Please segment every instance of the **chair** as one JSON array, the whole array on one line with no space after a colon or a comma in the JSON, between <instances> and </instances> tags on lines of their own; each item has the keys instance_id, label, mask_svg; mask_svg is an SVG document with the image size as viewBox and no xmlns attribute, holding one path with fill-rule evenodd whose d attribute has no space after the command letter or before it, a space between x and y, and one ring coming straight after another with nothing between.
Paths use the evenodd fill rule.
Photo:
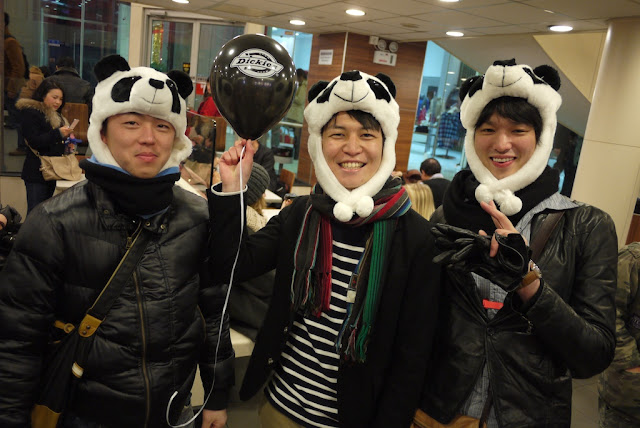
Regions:
<instances>
[{"instance_id":1,"label":"chair","mask_svg":"<svg viewBox=\"0 0 640 428\"><path fill-rule=\"evenodd\" d=\"M68 120L71 125L74 119L78 119L78 123L74 129L73 133L76 138L82 140L78 145L78 149L82 154L86 153L86 148L88 145L87 135L89 123L88 105L81 103L66 103L62 111L62 115Z\"/></svg>"},{"instance_id":2,"label":"chair","mask_svg":"<svg viewBox=\"0 0 640 428\"><path fill-rule=\"evenodd\" d=\"M290 193L293 187L295 180L295 173L292 172L283 168L280 171L279 181L283 184L284 190L283 194L286 193Z\"/></svg>"}]
</instances>

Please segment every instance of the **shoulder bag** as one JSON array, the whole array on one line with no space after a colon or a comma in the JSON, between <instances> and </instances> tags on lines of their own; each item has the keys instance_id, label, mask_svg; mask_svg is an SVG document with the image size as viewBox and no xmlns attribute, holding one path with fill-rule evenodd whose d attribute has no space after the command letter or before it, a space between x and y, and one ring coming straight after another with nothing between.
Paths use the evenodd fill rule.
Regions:
<instances>
[{"instance_id":1,"label":"shoulder bag","mask_svg":"<svg viewBox=\"0 0 640 428\"><path fill-rule=\"evenodd\" d=\"M86 361L97 329L104 320L111 307L120 294L143 254L151 236L151 232L143 228L141 223L128 241L126 252L107 283L78 326L58 320L53 324L55 328L62 330L64 336L60 341L55 341L51 344L54 349L50 352L41 377L36 403L31 413L31 428L55 428L58 424L65 409L72 400L78 381L82 378Z\"/></svg>"},{"instance_id":2,"label":"shoulder bag","mask_svg":"<svg viewBox=\"0 0 640 428\"><path fill-rule=\"evenodd\" d=\"M34 154L40 159L41 163L40 170L45 181L60 180L78 181L82 179L82 170L76 157L75 154L70 154L58 156L46 156L40 155L38 151L34 150L25 139L25 143Z\"/></svg>"}]
</instances>

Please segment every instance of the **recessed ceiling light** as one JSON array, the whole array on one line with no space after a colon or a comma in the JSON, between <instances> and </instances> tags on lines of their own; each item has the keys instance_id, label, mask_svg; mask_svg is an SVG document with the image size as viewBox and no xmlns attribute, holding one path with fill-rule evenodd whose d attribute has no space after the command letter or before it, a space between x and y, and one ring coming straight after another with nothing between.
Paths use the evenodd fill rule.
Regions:
<instances>
[{"instance_id":1,"label":"recessed ceiling light","mask_svg":"<svg viewBox=\"0 0 640 428\"><path fill-rule=\"evenodd\" d=\"M302 20L294 19L293 19L288 22L293 25L297 25L301 26L306 24L306 22Z\"/></svg>"},{"instance_id":2,"label":"recessed ceiling light","mask_svg":"<svg viewBox=\"0 0 640 428\"><path fill-rule=\"evenodd\" d=\"M353 16L361 16L365 15L365 12L361 10L357 9L349 9L345 11L347 12L346 13Z\"/></svg>"},{"instance_id":3,"label":"recessed ceiling light","mask_svg":"<svg viewBox=\"0 0 640 428\"><path fill-rule=\"evenodd\" d=\"M566 25L553 25L548 27L549 29L550 30L556 32L568 32L573 30L573 27Z\"/></svg>"},{"instance_id":4,"label":"recessed ceiling light","mask_svg":"<svg viewBox=\"0 0 640 428\"><path fill-rule=\"evenodd\" d=\"M448 31L447 30L446 35L454 37L460 37L464 36L464 33L457 31Z\"/></svg>"},{"instance_id":5,"label":"recessed ceiling light","mask_svg":"<svg viewBox=\"0 0 640 428\"><path fill-rule=\"evenodd\" d=\"M189 0L172 0L173 2L183 4L188 4L189 2Z\"/></svg>"},{"instance_id":6,"label":"recessed ceiling light","mask_svg":"<svg viewBox=\"0 0 640 428\"><path fill-rule=\"evenodd\" d=\"M448 74L455 74L455 72L453 71L448 71Z\"/></svg>"},{"instance_id":7,"label":"recessed ceiling light","mask_svg":"<svg viewBox=\"0 0 640 428\"><path fill-rule=\"evenodd\" d=\"M442 2L449 3L453 3L461 1L459 0L439 0Z\"/></svg>"}]
</instances>

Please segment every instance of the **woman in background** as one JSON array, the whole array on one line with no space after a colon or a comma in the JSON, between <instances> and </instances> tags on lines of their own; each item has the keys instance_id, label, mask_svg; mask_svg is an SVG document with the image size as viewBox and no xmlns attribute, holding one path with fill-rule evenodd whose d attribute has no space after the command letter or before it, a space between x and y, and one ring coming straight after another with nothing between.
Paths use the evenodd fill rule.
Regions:
<instances>
[{"instance_id":1,"label":"woman in background","mask_svg":"<svg viewBox=\"0 0 640 428\"><path fill-rule=\"evenodd\" d=\"M62 116L61 112L64 105L64 92L60 85L46 78L34 92L32 99L21 99L15 104L20 113L22 134L25 138L25 142L31 150L27 151L22 170L21 177L25 183L27 195L27 215L38 204L50 198L55 191L56 181L45 181L40 170L41 163L34 151L46 156L62 156L65 150L64 141L72 132L66 119Z\"/></svg>"},{"instance_id":2,"label":"woman in background","mask_svg":"<svg viewBox=\"0 0 640 428\"><path fill-rule=\"evenodd\" d=\"M416 183L411 183L404 185L405 190L406 190L414 210L423 217L428 220L435 210L433 195L430 188L426 185L420 182Z\"/></svg>"}]
</instances>

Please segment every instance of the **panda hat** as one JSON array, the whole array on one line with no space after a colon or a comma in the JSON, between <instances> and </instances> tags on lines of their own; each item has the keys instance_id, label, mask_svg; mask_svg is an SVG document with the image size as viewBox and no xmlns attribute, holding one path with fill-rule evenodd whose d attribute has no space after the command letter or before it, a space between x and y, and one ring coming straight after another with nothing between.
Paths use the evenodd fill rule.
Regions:
<instances>
[{"instance_id":1,"label":"panda hat","mask_svg":"<svg viewBox=\"0 0 640 428\"><path fill-rule=\"evenodd\" d=\"M395 150L399 120L399 108L394 98L396 91L395 86L389 77L380 73L374 76L358 71L351 71L343 73L330 82L320 81L311 88L308 95L309 103L304 112L309 131L308 150L315 169L316 177L324 192L337 202L332 212L338 221L349 222L355 213L361 217L366 217L372 212L374 205L372 197L382 189L394 168L396 163ZM369 113L380 123L384 136L382 159L378 170L370 180L357 188L349 190L342 186L331 170L323 154L321 130L337 112L359 110Z\"/></svg>"},{"instance_id":2,"label":"panda hat","mask_svg":"<svg viewBox=\"0 0 640 428\"><path fill-rule=\"evenodd\" d=\"M165 74L148 67L138 67L131 69L126 60L118 55L111 55L100 60L93 69L99 82L96 87L88 132L88 141L93 154L98 162L123 168L115 160L106 144L101 140L101 129L105 119L118 114L133 112L152 116L166 121L172 124L175 130L175 138L171 155L161 171L177 166L191 154L192 144L185 133L187 123L185 98L192 92L193 87L190 77L181 71L171 71Z\"/></svg>"},{"instance_id":3,"label":"panda hat","mask_svg":"<svg viewBox=\"0 0 640 428\"><path fill-rule=\"evenodd\" d=\"M471 170L480 184L476 189L475 195L478 202L489 202L493 200L498 204L500 211L507 215L517 214L522 209L522 201L514 193L534 182L544 171L552 148L557 123L556 114L562 102L561 97L557 91L560 86L560 79L558 73L554 68L544 65L533 69L526 65L517 65L513 59L506 61L497 61L489 67L484 76L478 76L467 80L461 88L460 95L462 102L460 112L460 119L467 132L465 139L465 152ZM540 112L542 120L542 130L533 155L523 167L513 174L502 179L497 179L482 163L475 150L475 127L481 112L491 100L505 96L523 98Z\"/></svg>"}]
</instances>

